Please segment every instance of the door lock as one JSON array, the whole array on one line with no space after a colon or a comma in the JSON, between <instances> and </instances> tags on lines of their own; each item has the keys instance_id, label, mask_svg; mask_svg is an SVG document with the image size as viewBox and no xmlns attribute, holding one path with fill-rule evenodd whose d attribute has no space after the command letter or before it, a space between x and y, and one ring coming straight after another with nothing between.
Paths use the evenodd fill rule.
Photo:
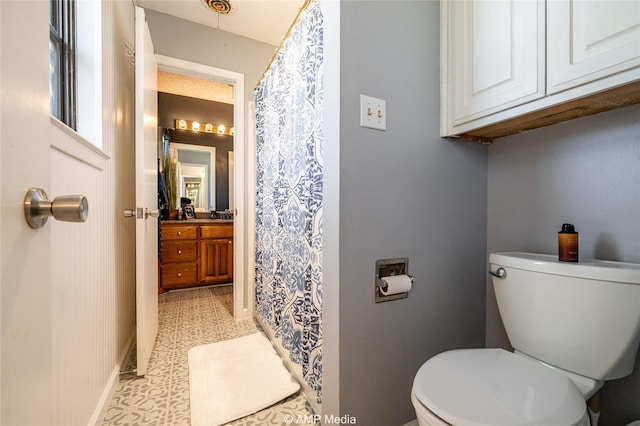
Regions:
<instances>
[{"instance_id":1,"label":"door lock","mask_svg":"<svg viewBox=\"0 0 640 426\"><path fill-rule=\"evenodd\" d=\"M123 213L124 217L134 217L138 219L146 219L149 217L155 217L155 218L159 217L160 213L158 209L137 208L135 209L124 209Z\"/></svg>"},{"instance_id":2,"label":"door lock","mask_svg":"<svg viewBox=\"0 0 640 426\"><path fill-rule=\"evenodd\" d=\"M48 197L45 191L39 188L30 188L27 193L24 202L25 219L31 228L38 229L44 226L51 215L57 220L69 222L86 222L88 215L88 202L85 196L79 195L69 195L56 197L53 201L48 200Z\"/></svg>"}]
</instances>

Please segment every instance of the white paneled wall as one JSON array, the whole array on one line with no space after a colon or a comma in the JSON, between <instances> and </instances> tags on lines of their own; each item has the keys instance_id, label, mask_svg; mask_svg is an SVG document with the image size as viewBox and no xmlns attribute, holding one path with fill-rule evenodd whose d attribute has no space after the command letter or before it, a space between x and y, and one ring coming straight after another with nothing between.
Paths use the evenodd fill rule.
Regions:
<instances>
[{"instance_id":1,"label":"white paneled wall","mask_svg":"<svg viewBox=\"0 0 640 426\"><path fill-rule=\"evenodd\" d=\"M109 168L100 170L55 149L51 149L51 172L58 175L53 181L51 194L84 194L89 202L89 218L84 224L51 221L52 282L51 297L52 357L54 396L54 424L83 424L87 422L110 374L117 357L114 334L116 324L111 318L115 300L112 290L114 286L114 255L113 224L107 219L111 214L106 208L106 195L110 191ZM109 166L111 161L104 161Z\"/></svg>"},{"instance_id":2,"label":"white paneled wall","mask_svg":"<svg viewBox=\"0 0 640 426\"><path fill-rule=\"evenodd\" d=\"M133 177L133 72L127 47L133 45L133 7L125 2L103 2L103 153L57 129L53 134L51 153L51 195L70 194L84 194L90 203L88 221L82 224L51 221L52 268L51 315L53 385L52 394L52 424L66 425L101 422L102 405L109 402L111 387L118 378L119 363L131 340L135 327L135 222L122 216L123 208L134 208Z\"/></svg>"}]
</instances>

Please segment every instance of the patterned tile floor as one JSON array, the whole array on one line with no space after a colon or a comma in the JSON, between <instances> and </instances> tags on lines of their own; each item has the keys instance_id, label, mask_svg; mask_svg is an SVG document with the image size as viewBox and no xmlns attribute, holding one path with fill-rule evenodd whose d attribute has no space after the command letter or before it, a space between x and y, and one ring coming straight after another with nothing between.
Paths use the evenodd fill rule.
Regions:
<instances>
[{"instance_id":1,"label":"patterned tile floor","mask_svg":"<svg viewBox=\"0 0 640 426\"><path fill-rule=\"evenodd\" d=\"M122 377L103 421L103 425L141 426L146 425L185 426L190 424L188 360L187 353L191 347L247 335L260 330L253 319L236 322L232 314L232 286L219 286L164 293L159 296L159 331L146 376L142 378ZM227 424L235 426L266 425L283 425L300 423L289 419L309 419L314 415L303 393L300 392L265 410ZM132 368L135 364L135 349L126 364L125 370Z\"/></svg>"}]
</instances>

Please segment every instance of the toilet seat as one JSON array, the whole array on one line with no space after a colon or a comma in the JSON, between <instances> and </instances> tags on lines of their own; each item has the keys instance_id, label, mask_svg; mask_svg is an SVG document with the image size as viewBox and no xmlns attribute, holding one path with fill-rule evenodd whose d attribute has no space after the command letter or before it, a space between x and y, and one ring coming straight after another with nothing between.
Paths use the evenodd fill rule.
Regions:
<instances>
[{"instance_id":1,"label":"toilet seat","mask_svg":"<svg viewBox=\"0 0 640 426\"><path fill-rule=\"evenodd\" d=\"M551 425L588 425L586 402L577 387L565 376L537 362L501 349L470 349L444 352L433 357L420 368L414 380L413 392L417 401L433 413L450 424L458 426L471 425L503 426L534 425L546 426Z\"/></svg>"}]
</instances>

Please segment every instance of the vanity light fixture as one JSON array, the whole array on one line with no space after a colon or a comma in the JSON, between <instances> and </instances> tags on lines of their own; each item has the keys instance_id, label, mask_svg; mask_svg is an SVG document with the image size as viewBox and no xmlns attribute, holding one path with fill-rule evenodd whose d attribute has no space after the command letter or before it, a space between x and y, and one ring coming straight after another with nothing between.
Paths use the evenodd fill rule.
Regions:
<instances>
[{"instance_id":1,"label":"vanity light fixture","mask_svg":"<svg viewBox=\"0 0 640 426\"><path fill-rule=\"evenodd\" d=\"M213 134L213 133L230 136L235 136L234 127L228 127L222 124L202 123L196 121L192 121L181 119L175 119L175 128L179 130L189 130L200 133L208 133Z\"/></svg>"}]
</instances>

